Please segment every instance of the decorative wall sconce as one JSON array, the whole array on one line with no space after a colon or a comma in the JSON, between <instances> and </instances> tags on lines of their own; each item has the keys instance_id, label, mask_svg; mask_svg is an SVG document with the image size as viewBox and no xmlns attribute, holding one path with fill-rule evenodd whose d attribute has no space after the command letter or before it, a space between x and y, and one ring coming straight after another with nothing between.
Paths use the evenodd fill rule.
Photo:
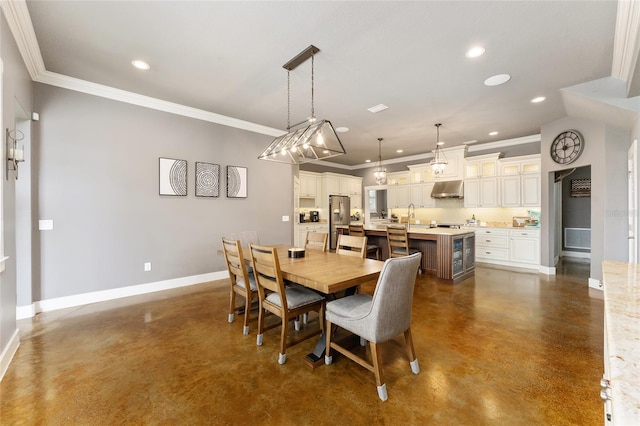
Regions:
<instances>
[{"instance_id":1,"label":"decorative wall sconce","mask_svg":"<svg viewBox=\"0 0 640 426\"><path fill-rule=\"evenodd\" d=\"M22 143L17 143L24 139L24 135L21 131L16 129L12 130L6 129L5 136L5 156L7 160L6 174L6 178L8 181L9 174L9 170L15 171L15 179L18 180L18 163L24 161L24 147Z\"/></svg>"}]
</instances>

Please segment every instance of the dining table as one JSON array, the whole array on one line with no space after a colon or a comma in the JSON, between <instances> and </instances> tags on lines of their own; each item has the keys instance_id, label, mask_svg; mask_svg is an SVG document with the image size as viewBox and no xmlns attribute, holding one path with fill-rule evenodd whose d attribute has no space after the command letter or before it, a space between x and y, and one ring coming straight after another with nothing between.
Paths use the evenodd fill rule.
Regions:
<instances>
[{"instance_id":1,"label":"dining table","mask_svg":"<svg viewBox=\"0 0 640 426\"><path fill-rule=\"evenodd\" d=\"M272 245L277 249L281 272L284 280L292 282L314 290L324 294L328 297L335 297L336 293L346 290L370 281L377 280L385 262L372 259L341 255L328 251L324 252L317 250L305 250L304 257L289 257L289 250L292 246L284 245ZM324 332L312 352L305 357L305 362L313 368L323 363L323 358L325 347L325 337ZM251 253L248 247L243 249L244 260L251 261Z\"/></svg>"}]
</instances>

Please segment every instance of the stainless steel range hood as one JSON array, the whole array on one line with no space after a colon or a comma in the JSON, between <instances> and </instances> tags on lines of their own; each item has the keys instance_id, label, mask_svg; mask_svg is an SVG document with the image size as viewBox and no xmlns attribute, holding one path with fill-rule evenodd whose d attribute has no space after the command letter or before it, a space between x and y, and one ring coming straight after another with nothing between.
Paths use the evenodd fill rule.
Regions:
<instances>
[{"instance_id":1,"label":"stainless steel range hood","mask_svg":"<svg viewBox=\"0 0 640 426\"><path fill-rule=\"evenodd\" d=\"M440 199L447 198L464 198L463 185L463 180L457 180L455 181L440 181L435 183L431 193L431 197Z\"/></svg>"}]
</instances>

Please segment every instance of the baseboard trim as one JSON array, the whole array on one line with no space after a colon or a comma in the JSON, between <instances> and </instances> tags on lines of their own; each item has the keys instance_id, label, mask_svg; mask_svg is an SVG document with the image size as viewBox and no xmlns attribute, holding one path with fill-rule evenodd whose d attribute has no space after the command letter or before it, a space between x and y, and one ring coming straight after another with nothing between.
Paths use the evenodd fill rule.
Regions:
<instances>
[{"instance_id":1,"label":"baseboard trim","mask_svg":"<svg viewBox=\"0 0 640 426\"><path fill-rule=\"evenodd\" d=\"M588 280L588 284L589 288L597 289L602 291L603 289L603 285L601 281L596 279L590 278Z\"/></svg>"},{"instance_id":2,"label":"baseboard trim","mask_svg":"<svg viewBox=\"0 0 640 426\"><path fill-rule=\"evenodd\" d=\"M556 268L554 267L549 267L540 265L539 270L539 272L548 275L556 275Z\"/></svg>"},{"instance_id":3,"label":"baseboard trim","mask_svg":"<svg viewBox=\"0 0 640 426\"><path fill-rule=\"evenodd\" d=\"M0 380L1 382L12 360L20 345L19 331L16 329L13 334L7 345L0 355Z\"/></svg>"},{"instance_id":4,"label":"baseboard trim","mask_svg":"<svg viewBox=\"0 0 640 426\"><path fill-rule=\"evenodd\" d=\"M41 312L46 312L100 302L171 289L188 286L210 281L222 280L228 278L228 271L224 270L210 273L185 277L131 286L81 294L39 301L27 306L17 307L16 312L17 319L23 319L32 317Z\"/></svg>"},{"instance_id":5,"label":"baseboard trim","mask_svg":"<svg viewBox=\"0 0 640 426\"><path fill-rule=\"evenodd\" d=\"M586 252L566 251L562 251L562 254L561 252L562 257L567 257L582 258L591 259L591 254L590 252Z\"/></svg>"}]
</instances>

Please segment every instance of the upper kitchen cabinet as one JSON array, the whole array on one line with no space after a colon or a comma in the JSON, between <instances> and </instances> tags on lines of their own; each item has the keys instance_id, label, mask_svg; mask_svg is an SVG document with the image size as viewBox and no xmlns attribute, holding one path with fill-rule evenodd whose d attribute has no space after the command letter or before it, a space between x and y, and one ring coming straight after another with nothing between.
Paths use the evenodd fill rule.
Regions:
<instances>
[{"instance_id":1,"label":"upper kitchen cabinet","mask_svg":"<svg viewBox=\"0 0 640 426\"><path fill-rule=\"evenodd\" d=\"M499 207L498 174L498 160L501 153L493 153L467 158L465 162L464 206L468 208L481 207Z\"/></svg>"},{"instance_id":2,"label":"upper kitchen cabinet","mask_svg":"<svg viewBox=\"0 0 640 426\"><path fill-rule=\"evenodd\" d=\"M464 179L464 174L465 158L467 151L467 145L456 147L442 149L446 158L447 164L442 175L436 177L436 180L460 180Z\"/></svg>"},{"instance_id":3,"label":"upper kitchen cabinet","mask_svg":"<svg viewBox=\"0 0 640 426\"><path fill-rule=\"evenodd\" d=\"M498 160L501 152L465 158L465 179L481 178L486 177L494 177L498 176Z\"/></svg>"},{"instance_id":4,"label":"upper kitchen cabinet","mask_svg":"<svg viewBox=\"0 0 640 426\"><path fill-rule=\"evenodd\" d=\"M321 181L319 176L315 173L306 172L300 171L300 198L316 198L321 192Z\"/></svg>"},{"instance_id":5,"label":"upper kitchen cabinet","mask_svg":"<svg viewBox=\"0 0 640 426\"><path fill-rule=\"evenodd\" d=\"M541 167L540 154L532 155L500 160L500 171L501 205L504 207L537 207L541 205Z\"/></svg>"},{"instance_id":6,"label":"upper kitchen cabinet","mask_svg":"<svg viewBox=\"0 0 640 426\"><path fill-rule=\"evenodd\" d=\"M410 183L410 174L406 170L401 172L387 173L387 186L398 185L406 185Z\"/></svg>"}]
</instances>

